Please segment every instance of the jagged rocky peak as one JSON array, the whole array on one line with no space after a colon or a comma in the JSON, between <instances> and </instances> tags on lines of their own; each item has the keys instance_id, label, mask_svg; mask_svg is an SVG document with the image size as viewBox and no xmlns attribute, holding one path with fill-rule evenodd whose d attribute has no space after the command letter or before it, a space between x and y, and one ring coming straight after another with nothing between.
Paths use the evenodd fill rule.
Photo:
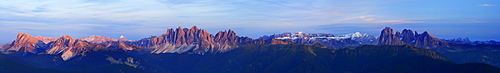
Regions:
<instances>
[{"instance_id":1,"label":"jagged rocky peak","mask_svg":"<svg viewBox=\"0 0 500 73\"><path fill-rule=\"evenodd\" d=\"M415 35L414 35L412 30L408 29L404 29L401 34L400 38L402 38L402 41L405 43L409 44L413 44L415 41L414 42L415 38Z\"/></svg>"},{"instance_id":2,"label":"jagged rocky peak","mask_svg":"<svg viewBox=\"0 0 500 73\"><path fill-rule=\"evenodd\" d=\"M38 41L39 40L35 38L29 34L25 33L19 32L17 37L15 41L15 42L24 43L24 42L27 43L37 43Z\"/></svg>"},{"instance_id":3,"label":"jagged rocky peak","mask_svg":"<svg viewBox=\"0 0 500 73\"><path fill-rule=\"evenodd\" d=\"M294 33L285 33L277 34L269 35L265 35L259 38L260 39L269 39L273 38L278 39L289 39L293 40L298 39L302 40L306 39L315 38L334 38L336 37L332 34L320 33L309 33L301 32L298 32ZM342 35L338 37L352 36L351 35L351 34L347 34L349 35Z\"/></svg>"},{"instance_id":4,"label":"jagged rocky peak","mask_svg":"<svg viewBox=\"0 0 500 73\"><path fill-rule=\"evenodd\" d=\"M385 27L381 32L381 34L379 38L379 45L402 45L406 44L404 42L400 40L400 38L396 36L392 28L388 27Z\"/></svg>"},{"instance_id":5,"label":"jagged rocky peak","mask_svg":"<svg viewBox=\"0 0 500 73\"><path fill-rule=\"evenodd\" d=\"M25 33L19 32L15 41L13 42L36 42L34 43L38 42L38 39L35 38L29 34Z\"/></svg>"},{"instance_id":6,"label":"jagged rocky peak","mask_svg":"<svg viewBox=\"0 0 500 73\"><path fill-rule=\"evenodd\" d=\"M469 44L473 45L477 44L481 44L481 41L476 41L474 42L470 41L470 39L468 37L464 38L462 38L458 37L460 38L446 39L440 39L449 43L460 44ZM485 43L485 44L489 44L489 43ZM495 44L493 43L491 43L491 44Z\"/></svg>"},{"instance_id":7,"label":"jagged rocky peak","mask_svg":"<svg viewBox=\"0 0 500 73\"><path fill-rule=\"evenodd\" d=\"M237 42L235 43L239 42L236 40L239 38L236 34L235 32L230 29L229 30L221 31L218 32L215 36L214 40L217 42L222 42L220 43L225 42Z\"/></svg>"},{"instance_id":8,"label":"jagged rocky peak","mask_svg":"<svg viewBox=\"0 0 500 73\"><path fill-rule=\"evenodd\" d=\"M402 37L401 32L397 31L396 30L395 36L399 38Z\"/></svg>"},{"instance_id":9,"label":"jagged rocky peak","mask_svg":"<svg viewBox=\"0 0 500 73\"><path fill-rule=\"evenodd\" d=\"M175 29L171 28L172 29L167 29L167 32L166 32L160 36L156 38L161 38L159 39L152 40L154 41L158 44L167 43L172 43L176 46L180 46L190 44L193 42L202 42L197 44L205 44L203 45L209 44L209 43L212 39L213 35L209 34L206 30L200 29L199 28L195 26L191 27L191 29L186 28L182 28L180 25L179 27Z\"/></svg>"},{"instance_id":10,"label":"jagged rocky peak","mask_svg":"<svg viewBox=\"0 0 500 73\"><path fill-rule=\"evenodd\" d=\"M415 36L416 40L415 38L416 42L415 40L415 46L419 47L428 48L446 47L450 47L449 46L448 42L444 41L441 40L432 35L426 31L425 31L421 34L419 34Z\"/></svg>"},{"instance_id":11,"label":"jagged rocky peak","mask_svg":"<svg viewBox=\"0 0 500 73\"><path fill-rule=\"evenodd\" d=\"M403 31L401 32L396 32L394 35L392 28L388 27L386 27L383 31L382 29L381 35L379 41L379 45L402 45L406 44L413 45L418 47L427 48L428 48L449 47L447 42L441 40L432 35L428 32L426 31L420 34L416 31L413 31L409 29L403 29Z\"/></svg>"},{"instance_id":12,"label":"jagged rocky peak","mask_svg":"<svg viewBox=\"0 0 500 73\"><path fill-rule=\"evenodd\" d=\"M243 43L246 44L258 45L267 44L297 44L291 41L282 40L278 39L270 38L272 39L257 39L249 42Z\"/></svg>"},{"instance_id":13,"label":"jagged rocky peak","mask_svg":"<svg viewBox=\"0 0 500 73\"><path fill-rule=\"evenodd\" d=\"M50 37L36 36L38 37L34 37L46 44L51 43L49 42L55 41L59 38L55 37Z\"/></svg>"},{"instance_id":14,"label":"jagged rocky peak","mask_svg":"<svg viewBox=\"0 0 500 73\"><path fill-rule=\"evenodd\" d=\"M151 53L175 53L192 52L200 54L203 54L209 52L214 53L225 52L233 49L237 47L239 43L245 42L252 39L245 37L241 37L237 36L235 32L231 29L223 31L219 31L215 36L207 32L206 30L200 29L196 26L194 26L190 28L183 28L179 26L178 28L174 29L175 28L167 29L167 32L163 33L162 36L153 37L146 39L141 40L137 42L131 42L142 46L153 48Z\"/></svg>"},{"instance_id":15,"label":"jagged rocky peak","mask_svg":"<svg viewBox=\"0 0 500 73\"><path fill-rule=\"evenodd\" d=\"M76 40L68 35L64 35L62 36L53 43L55 44L51 44L51 47L55 47L59 48L70 47L74 45L70 45L76 42Z\"/></svg>"},{"instance_id":16,"label":"jagged rocky peak","mask_svg":"<svg viewBox=\"0 0 500 73\"><path fill-rule=\"evenodd\" d=\"M118 39L118 41L129 41L125 36L121 35Z\"/></svg>"},{"instance_id":17,"label":"jagged rocky peak","mask_svg":"<svg viewBox=\"0 0 500 73\"><path fill-rule=\"evenodd\" d=\"M194 30L199 30L197 26L192 26L191 29Z\"/></svg>"},{"instance_id":18,"label":"jagged rocky peak","mask_svg":"<svg viewBox=\"0 0 500 73\"><path fill-rule=\"evenodd\" d=\"M38 39L26 33L19 32L16 39L13 42L9 43L4 46L3 45L2 51L14 51L29 52L33 52L34 54L37 44L43 44L43 42L38 40Z\"/></svg>"},{"instance_id":19,"label":"jagged rocky peak","mask_svg":"<svg viewBox=\"0 0 500 73\"><path fill-rule=\"evenodd\" d=\"M46 54L61 54L61 58L64 60L67 60L71 58L84 52L85 51L91 50L104 48L104 46L96 44L94 44L84 41L78 40L73 38L68 35L64 35L58 39L51 44L50 43L50 48L46 50Z\"/></svg>"},{"instance_id":20,"label":"jagged rocky peak","mask_svg":"<svg viewBox=\"0 0 500 73\"><path fill-rule=\"evenodd\" d=\"M64 39L73 40L75 39L68 35L64 35L60 37L62 38L60 39Z\"/></svg>"},{"instance_id":21,"label":"jagged rocky peak","mask_svg":"<svg viewBox=\"0 0 500 73\"><path fill-rule=\"evenodd\" d=\"M437 38L426 31L425 31L420 35L423 36L427 36L433 38Z\"/></svg>"},{"instance_id":22,"label":"jagged rocky peak","mask_svg":"<svg viewBox=\"0 0 500 73\"><path fill-rule=\"evenodd\" d=\"M50 45L51 48L48 51L47 49L47 54L58 54L64 51L69 48L72 48L73 47L75 42L76 42L76 40L68 35L64 35L62 36L51 44Z\"/></svg>"},{"instance_id":23,"label":"jagged rocky peak","mask_svg":"<svg viewBox=\"0 0 500 73\"><path fill-rule=\"evenodd\" d=\"M90 36L85 38L86 37L81 37L77 39L80 40L81 40L93 43L100 43L112 41L118 41L118 39L110 38L111 37L101 36L94 35Z\"/></svg>"}]
</instances>

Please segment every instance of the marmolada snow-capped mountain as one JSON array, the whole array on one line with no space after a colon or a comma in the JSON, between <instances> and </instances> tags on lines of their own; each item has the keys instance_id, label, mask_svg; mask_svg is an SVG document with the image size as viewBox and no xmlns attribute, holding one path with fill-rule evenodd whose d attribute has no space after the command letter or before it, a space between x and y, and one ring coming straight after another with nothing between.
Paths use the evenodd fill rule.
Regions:
<instances>
[{"instance_id":1,"label":"marmolada snow-capped mountain","mask_svg":"<svg viewBox=\"0 0 500 73\"><path fill-rule=\"evenodd\" d=\"M217 32L214 36L205 30L194 26L190 28L184 28L180 27L170 29L158 36L153 36L137 40L130 40L123 36L117 39L104 36L97 36L81 37L77 39L68 35L64 35L60 37L53 37L33 36L27 33L19 32L16 39L9 43L0 46L0 61L19 66L26 66L31 69L52 72L109 72L126 70L132 72L172 72L176 73L181 72L356 72L465 72L499 72L500 61L498 56L499 45L491 44L475 45L455 43L450 43L439 39L426 31L422 33L408 29L404 29L401 31L395 31L389 27L384 28L379 35L362 34L358 32L340 35L336 35L325 33L306 33L302 32L265 35L257 39L239 36L231 29ZM471 56L463 58L456 58L457 56L473 54L478 56ZM6 72L29 72L27 71L18 71L9 69L5 69ZM476 57L480 59L482 61L476 61ZM53 68L58 70L47 69L45 68ZM14 64L9 62L19 62ZM1 71L5 70L0 68Z\"/></svg>"}]
</instances>

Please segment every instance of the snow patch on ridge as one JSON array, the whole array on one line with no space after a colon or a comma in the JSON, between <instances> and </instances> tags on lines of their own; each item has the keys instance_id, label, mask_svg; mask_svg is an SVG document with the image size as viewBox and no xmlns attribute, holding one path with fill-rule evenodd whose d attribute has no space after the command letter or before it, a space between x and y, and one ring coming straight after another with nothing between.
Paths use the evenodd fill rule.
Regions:
<instances>
[{"instance_id":1,"label":"snow patch on ridge","mask_svg":"<svg viewBox=\"0 0 500 73\"><path fill-rule=\"evenodd\" d=\"M284 33L283 36L276 36L273 38L278 39L289 39L293 40L301 38L302 39L329 39L327 40L336 39L334 40L348 39L350 38L351 39L363 37L367 37L371 35L365 33L363 34L362 34L359 32L352 33L340 35L341 36L322 36L318 34L316 34L312 35L307 33L301 32L297 32L295 33Z\"/></svg>"}]
</instances>

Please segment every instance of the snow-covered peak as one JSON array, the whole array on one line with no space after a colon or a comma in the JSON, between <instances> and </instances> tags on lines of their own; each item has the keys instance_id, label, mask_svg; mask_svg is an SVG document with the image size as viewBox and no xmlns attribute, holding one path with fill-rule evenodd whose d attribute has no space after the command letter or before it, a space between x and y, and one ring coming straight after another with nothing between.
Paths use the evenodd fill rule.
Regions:
<instances>
[{"instance_id":1,"label":"snow-covered peak","mask_svg":"<svg viewBox=\"0 0 500 73\"><path fill-rule=\"evenodd\" d=\"M302 34L304 32L300 31L295 33L299 34Z\"/></svg>"},{"instance_id":2,"label":"snow-covered peak","mask_svg":"<svg viewBox=\"0 0 500 73\"><path fill-rule=\"evenodd\" d=\"M344 37L353 38L357 38L362 37L367 35L369 34L364 33L366 34L361 34L360 32L356 32L354 33L350 33L338 36L340 37Z\"/></svg>"},{"instance_id":3,"label":"snow-covered peak","mask_svg":"<svg viewBox=\"0 0 500 73\"><path fill-rule=\"evenodd\" d=\"M298 32L294 33L289 33L275 34L268 36L264 37L260 37L265 39L267 38L284 39L294 40L297 39L307 39L305 40L314 39L333 39L337 40L344 39L352 39L354 40L355 38L372 37L374 37L370 35L365 33L363 34L359 32L357 32L345 34L338 36L334 36L333 34L319 33L307 33L302 32Z\"/></svg>"},{"instance_id":4,"label":"snow-covered peak","mask_svg":"<svg viewBox=\"0 0 500 73\"><path fill-rule=\"evenodd\" d=\"M124 36L122 34L118 40L121 41L130 41Z\"/></svg>"}]
</instances>

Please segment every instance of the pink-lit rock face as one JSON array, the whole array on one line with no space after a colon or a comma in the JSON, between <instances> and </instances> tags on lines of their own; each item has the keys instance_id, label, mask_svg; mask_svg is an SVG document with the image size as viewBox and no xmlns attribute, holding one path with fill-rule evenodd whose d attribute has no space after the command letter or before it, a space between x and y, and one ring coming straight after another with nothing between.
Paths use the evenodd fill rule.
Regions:
<instances>
[{"instance_id":1,"label":"pink-lit rock face","mask_svg":"<svg viewBox=\"0 0 500 73\"><path fill-rule=\"evenodd\" d=\"M79 55L87 51L91 51L97 49L105 49L106 47L99 44L92 43L86 42L88 41L77 40L67 35L65 35L61 37L57 39L57 40L50 44L50 48L46 51L46 54L63 54L60 56L64 59L62 60L67 60L77 55Z\"/></svg>"},{"instance_id":2,"label":"pink-lit rock face","mask_svg":"<svg viewBox=\"0 0 500 73\"><path fill-rule=\"evenodd\" d=\"M444 47L449 47L449 46L448 42L443 41L435 37L434 36L427 32L423 32L422 34L417 34L415 37L415 46L425 48L429 48Z\"/></svg>"},{"instance_id":3,"label":"pink-lit rock face","mask_svg":"<svg viewBox=\"0 0 500 73\"><path fill-rule=\"evenodd\" d=\"M37 42L39 42L39 40L38 39L30 35L25 33L19 32L16 39L12 42L7 44L4 46L3 46L2 50L5 51L14 51L31 52L35 52L36 46L38 44L42 44ZM22 51L23 50L25 51Z\"/></svg>"},{"instance_id":4,"label":"pink-lit rock face","mask_svg":"<svg viewBox=\"0 0 500 73\"><path fill-rule=\"evenodd\" d=\"M48 37L36 36L38 37L34 37L46 44L51 43L49 42L55 41L59 38L55 37Z\"/></svg>"},{"instance_id":5,"label":"pink-lit rock face","mask_svg":"<svg viewBox=\"0 0 500 73\"><path fill-rule=\"evenodd\" d=\"M393 29L389 27L386 27L386 28L382 30L379 41L379 45L404 45L406 44L424 48L430 48L445 47L449 47L449 46L448 42L443 41L435 37L426 31L420 34L417 32L415 30L414 34L413 31L409 29L405 29L401 32L398 32L394 33Z\"/></svg>"},{"instance_id":6,"label":"pink-lit rock face","mask_svg":"<svg viewBox=\"0 0 500 73\"><path fill-rule=\"evenodd\" d=\"M195 26L194 26L190 28L191 29L179 27L175 29L167 29L167 32L166 32L161 36L144 39L133 42L137 45L146 45L152 49L151 53L180 53L188 51L192 51L199 54L203 54L207 52L212 52L216 53L225 52L233 49L237 47L239 43L242 43L247 41L251 41L251 39L247 37L240 37L235 34L233 30L225 31L219 31L215 36L210 34L205 30L201 29L199 29Z\"/></svg>"},{"instance_id":7,"label":"pink-lit rock face","mask_svg":"<svg viewBox=\"0 0 500 73\"><path fill-rule=\"evenodd\" d=\"M10 43L3 46L1 51L5 50L10 51L19 51L35 53L56 55L60 55L63 60L68 60L75 56L82 55L86 52L95 50L100 49L112 49L128 51L136 50L147 51L151 53L178 53L191 52L199 54L212 53L221 53L226 52L232 50L236 48L240 45L249 44L289 44L294 42L292 42L274 39L268 40L254 40L250 38L246 37L241 37L237 36L235 32L231 30L221 31L214 35L210 34L205 30L199 29L195 26L189 28L184 28L180 27L175 29L173 28L168 30L160 36L154 36L146 38L139 40L131 41L122 36L118 39L111 38L104 36L95 36L95 35L88 37L76 39L73 38L68 35L65 35L58 38L42 37L43 36L32 37L31 35L23 33L19 33L17 39Z\"/></svg>"},{"instance_id":8,"label":"pink-lit rock face","mask_svg":"<svg viewBox=\"0 0 500 73\"><path fill-rule=\"evenodd\" d=\"M388 27L387 27L381 31L381 33L379 41L379 45L404 45L405 43L399 39L400 38L396 36L392 28Z\"/></svg>"},{"instance_id":9,"label":"pink-lit rock face","mask_svg":"<svg viewBox=\"0 0 500 73\"><path fill-rule=\"evenodd\" d=\"M84 37L79 38L78 40L89 41L87 42L96 43L101 43L111 41L119 41L117 39L111 38L104 36L100 36L92 35L92 36L84 38Z\"/></svg>"},{"instance_id":10,"label":"pink-lit rock face","mask_svg":"<svg viewBox=\"0 0 500 73\"><path fill-rule=\"evenodd\" d=\"M118 38L118 41L130 41L124 36L120 36L120 38Z\"/></svg>"}]
</instances>

